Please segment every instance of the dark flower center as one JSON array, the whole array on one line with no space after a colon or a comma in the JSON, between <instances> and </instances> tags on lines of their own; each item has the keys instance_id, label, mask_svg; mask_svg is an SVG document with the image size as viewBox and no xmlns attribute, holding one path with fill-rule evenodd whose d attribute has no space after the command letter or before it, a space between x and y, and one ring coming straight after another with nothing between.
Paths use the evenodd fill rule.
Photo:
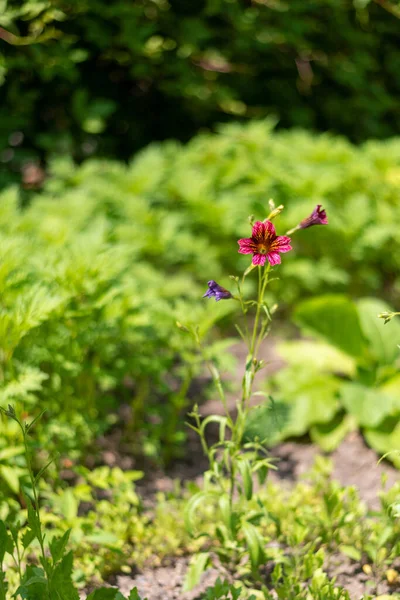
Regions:
<instances>
[{"instance_id":1,"label":"dark flower center","mask_svg":"<svg viewBox=\"0 0 400 600\"><path fill-rule=\"evenodd\" d=\"M257 253L263 255L267 254L267 252L268 250L266 245L264 244L258 244L257 247Z\"/></svg>"}]
</instances>

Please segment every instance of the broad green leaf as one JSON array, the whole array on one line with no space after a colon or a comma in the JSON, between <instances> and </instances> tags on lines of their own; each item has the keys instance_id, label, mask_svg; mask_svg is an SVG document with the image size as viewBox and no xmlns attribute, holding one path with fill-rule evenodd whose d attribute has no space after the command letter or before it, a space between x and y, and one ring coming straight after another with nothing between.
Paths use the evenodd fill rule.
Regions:
<instances>
[{"instance_id":1,"label":"broad green leaf","mask_svg":"<svg viewBox=\"0 0 400 600\"><path fill-rule=\"evenodd\" d=\"M309 370L324 371L339 373L347 375L351 377L355 375L356 362L353 358L331 345L318 341L300 340L280 343L277 348L280 356L289 364L300 366Z\"/></svg>"},{"instance_id":2,"label":"broad green leaf","mask_svg":"<svg viewBox=\"0 0 400 600\"><path fill-rule=\"evenodd\" d=\"M358 383L347 383L341 386L340 394L340 398L343 405L350 415L354 416L361 426L374 427L380 423L383 419L391 414L394 404L392 399L389 395L385 394L378 388L373 388L364 386Z\"/></svg>"},{"instance_id":3,"label":"broad green leaf","mask_svg":"<svg viewBox=\"0 0 400 600\"><path fill-rule=\"evenodd\" d=\"M386 419L375 428L364 428L364 435L368 444L379 453L383 455L387 453L387 458L392 461L397 468L400 468L400 456L398 453L400 446L400 413L398 413L394 416Z\"/></svg>"},{"instance_id":4,"label":"broad green leaf","mask_svg":"<svg viewBox=\"0 0 400 600\"><path fill-rule=\"evenodd\" d=\"M298 390L293 392L291 399L293 403L291 407L290 418L284 430L284 435L302 435L306 433L311 425L322 423L327 423L334 417L338 410L339 406L336 395L340 385L340 381L330 376L316 375L310 378L307 386L303 385ZM287 389L285 391L285 397L289 398Z\"/></svg>"},{"instance_id":5,"label":"broad green leaf","mask_svg":"<svg viewBox=\"0 0 400 600\"><path fill-rule=\"evenodd\" d=\"M372 355L382 364L391 364L399 355L399 350L397 346L400 342L400 321L395 319L389 325L385 325L383 319L376 318L378 314L384 312L392 310L385 302L376 298L365 298L357 301L357 306L361 325L363 332L369 343L369 349Z\"/></svg>"},{"instance_id":6,"label":"broad green leaf","mask_svg":"<svg viewBox=\"0 0 400 600\"><path fill-rule=\"evenodd\" d=\"M0 451L0 461L5 460L7 460L16 456L23 454L24 450L24 446L15 446L13 447L5 448Z\"/></svg>"},{"instance_id":7,"label":"broad green leaf","mask_svg":"<svg viewBox=\"0 0 400 600\"><path fill-rule=\"evenodd\" d=\"M20 490L20 486L19 473L21 473L20 469L13 468L7 465L0 465L0 480L2 478L12 491L14 494L18 494Z\"/></svg>"},{"instance_id":8,"label":"broad green leaf","mask_svg":"<svg viewBox=\"0 0 400 600\"><path fill-rule=\"evenodd\" d=\"M324 423L316 424L310 428L310 434L312 441L318 444L325 452L330 452L337 448L349 432L355 430L357 427L357 420L349 415L341 415L337 414L331 421Z\"/></svg>"},{"instance_id":9,"label":"broad green leaf","mask_svg":"<svg viewBox=\"0 0 400 600\"><path fill-rule=\"evenodd\" d=\"M361 327L356 307L350 298L340 295L324 295L303 302L298 305L294 312L294 319L299 326L304 329L306 333L314 333L319 335L331 344L351 356L359 357L364 354L365 346L365 339Z\"/></svg>"},{"instance_id":10,"label":"broad green leaf","mask_svg":"<svg viewBox=\"0 0 400 600\"><path fill-rule=\"evenodd\" d=\"M191 558L185 578L183 586L183 592L189 591L199 584L202 575L206 570L210 563L210 552L202 552L195 555Z\"/></svg>"}]
</instances>

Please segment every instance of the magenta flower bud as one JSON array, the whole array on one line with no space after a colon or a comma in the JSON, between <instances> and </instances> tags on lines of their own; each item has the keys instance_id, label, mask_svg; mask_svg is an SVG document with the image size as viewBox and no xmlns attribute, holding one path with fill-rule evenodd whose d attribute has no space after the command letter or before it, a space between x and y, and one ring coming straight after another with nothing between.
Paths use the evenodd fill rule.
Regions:
<instances>
[{"instance_id":1,"label":"magenta flower bud","mask_svg":"<svg viewBox=\"0 0 400 600\"><path fill-rule=\"evenodd\" d=\"M313 211L310 216L302 220L298 227L299 229L303 229L315 225L324 225L328 224L328 220L326 214L326 210L322 209L322 205L317 205Z\"/></svg>"},{"instance_id":2,"label":"magenta flower bud","mask_svg":"<svg viewBox=\"0 0 400 600\"><path fill-rule=\"evenodd\" d=\"M292 250L290 237L284 236L277 236L274 226L271 221L267 220L264 222L257 221L254 225L252 231L252 237L238 240L239 248L238 252L244 254L253 254L252 264L261 266L265 265L266 259L273 266L281 263L281 259L279 253L283 253Z\"/></svg>"},{"instance_id":3,"label":"magenta flower bud","mask_svg":"<svg viewBox=\"0 0 400 600\"><path fill-rule=\"evenodd\" d=\"M232 298L232 294L227 290L218 284L213 280L208 281L208 288L207 292L202 296L207 298L215 297L217 302L222 299L228 299Z\"/></svg>"}]
</instances>

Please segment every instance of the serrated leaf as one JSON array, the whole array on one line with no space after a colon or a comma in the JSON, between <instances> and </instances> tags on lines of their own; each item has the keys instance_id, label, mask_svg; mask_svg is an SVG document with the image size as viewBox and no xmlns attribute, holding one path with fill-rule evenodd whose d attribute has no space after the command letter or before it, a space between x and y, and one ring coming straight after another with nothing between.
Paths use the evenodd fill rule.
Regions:
<instances>
[{"instance_id":1,"label":"serrated leaf","mask_svg":"<svg viewBox=\"0 0 400 600\"><path fill-rule=\"evenodd\" d=\"M248 414L245 425L244 438L248 440L253 440L258 437L261 441L265 440L268 445L272 445L280 439L281 434L289 422L290 414L292 409L290 405L283 402L272 401L270 397L269 401L252 409Z\"/></svg>"},{"instance_id":2,"label":"serrated leaf","mask_svg":"<svg viewBox=\"0 0 400 600\"><path fill-rule=\"evenodd\" d=\"M36 536L34 531L31 529L27 529L23 535L22 538L22 544L24 549L27 549L33 540Z\"/></svg>"},{"instance_id":3,"label":"serrated leaf","mask_svg":"<svg viewBox=\"0 0 400 600\"><path fill-rule=\"evenodd\" d=\"M50 552L53 560L53 564L56 564L63 557L65 550L66 546L68 542L71 530L69 528L62 537L54 537L49 544Z\"/></svg>"}]
</instances>

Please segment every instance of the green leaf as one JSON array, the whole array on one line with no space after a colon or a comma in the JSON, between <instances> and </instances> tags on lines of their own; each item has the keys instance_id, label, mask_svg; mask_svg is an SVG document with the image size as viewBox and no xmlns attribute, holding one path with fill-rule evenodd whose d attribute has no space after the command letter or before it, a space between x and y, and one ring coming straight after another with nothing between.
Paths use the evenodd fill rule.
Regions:
<instances>
[{"instance_id":1,"label":"green leaf","mask_svg":"<svg viewBox=\"0 0 400 600\"><path fill-rule=\"evenodd\" d=\"M53 571L50 582L50 597L58 598L61 600L79 600L79 595L73 584L72 580L73 556L71 551L63 557L61 561L56 566ZM61 539L63 544L65 540L65 535ZM57 548L57 552L60 553L60 548Z\"/></svg>"},{"instance_id":2,"label":"green leaf","mask_svg":"<svg viewBox=\"0 0 400 600\"><path fill-rule=\"evenodd\" d=\"M128 600L141 600L141 599L138 592L136 587L132 589L128 598ZM145 598L142 600L147 600L147 598Z\"/></svg>"},{"instance_id":3,"label":"green leaf","mask_svg":"<svg viewBox=\"0 0 400 600\"><path fill-rule=\"evenodd\" d=\"M242 477L243 485L243 489L247 500L251 500L253 493L253 483L251 470L249 461L245 459L242 459L237 462L240 473Z\"/></svg>"},{"instance_id":4,"label":"green leaf","mask_svg":"<svg viewBox=\"0 0 400 600\"><path fill-rule=\"evenodd\" d=\"M277 348L280 356L289 364L311 371L324 371L344 374L353 377L356 369L356 360L353 358L331 345L320 341L300 340L280 343Z\"/></svg>"},{"instance_id":5,"label":"green leaf","mask_svg":"<svg viewBox=\"0 0 400 600\"><path fill-rule=\"evenodd\" d=\"M123 596L119 592L117 588L101 588L94 591L87 596L87 600L124 600Z\"/></svg>"},{"instance_id":6,"label":"green leaf","mask_svg":"<svg viewBox=\"0 0 400 600\"><path fill-rule=\"evenodd\" d=\"M27 529L22 537L22 542L24 550L25 549L27 549L33 540L36 536L34 531L33 530L29 528L30 529Z\"/></svg>"},{"instance_id":7,"label":"green leaf","mask_svg":"<svg viewBox=\"0 0 400 600\"><path fill-rule=\"evenodd\" d=\"M202 552L195 555L191 558L184 582L183 587L183 592L189 591L199 584L202 574L206 571L209 566L210 562L210 552Z\"/></svg>"},{"instance_id":8,"label":"green leaf","mask_svg":"<svg viewBox=\"0 0 400 600\"><path fill-rule=\"evenodd\" d=\"M68 542L71 530L69 528L62 537L54 537L49 544L50 552L53 559L53 564L56 564L63 557L65 550L66 546Z\"/></svg>"},{"instance_id":9,"label":"green leaf","mask_svg":"<svg viewBox=\"0 0 400 600\"><path fill-rule=\"evenodd\" d=\"M382 454L388 453L387 458L392 461L397 468L400 468L400 456L397 451L400 449L400 414L393 415L395 416L387 418L375 428L365 428L364 433L367 443L379 453Z\"/></svg>"},{"instance_id":10,"label":"green leaf","mask_svg":"<svg viewBox=\"0 0 400 600\"><path fill-rule=\"evenodd\" d=\"M264 546L264 541L258 529L253 525L246 521L242 523L242 529L245 536L247 546L249 553L251 565L253 570L257 570L260 565L266 560Z\"/></svg>"},{"instance_id":11,"label":"green leaf","mask_svg":"<svg viewBox=\"0 0 400 600\"><path fill-rule=\"evenodd\" d=\"M279 440L290 418L291 407L287 403L276 401L270 397L269 401L252 409L248 414L245 425L244 438L248 440L253 440L257 438L262 441L264 441L270 446Z\"/></svg>"},{"instance_id":12,"label":"green leaf","mask_svg":"<svg viewBox=\"0 0 400 600\"><path fill-rule=\"evenodd\" d=\"M0 478L2 478L9 487L14 494L18 494L20 490L19 470L11 467L7 465L0 465Z\"/></svg>"},{"instance_id":13,"label":"green leaf","mask_svg":"<svg viewBox=\"0 0 400 600\"><path fill-rule=\"evenodd\" d=\"M40 539L41 529L41 525L37 513L32 504L31 500L26 496L24 496L27 504L28 518L28 523L30 528L34 534L36 538Z\"/></svg>"},{"instance_id":14,"label":"green leaf","mask_svg":"<svg viewBox=\"0 0 400 600\"><path fill-rule=\"evenodd\" d=\"M399 355L399 351L397 346L400 342L400 321L395 319L389 326L385 325L382 319L377 318L377 315L382 312L386 312L391 310L389 306L384 302L376 298L365 298L358 301L357 305L361 326L364 334L368 341L371 354L382 364L391 364Z\"/></svg>"},{"instance_id":15,"label":"green leaf","mask_svg":"<svg viewBox=\"0 0 400 600\"><path fill-rule=\"evenodd\" d=\"M13 446L15 447L10 447L2 449L0 452L0 461L9 459L22 454L24 453L24 447L22 446Z\"/></svg>"},{"instance_id":16,"label":"green leaf","mask_svg":"<svg viewBox=\"0 0 400 600\"><path fill-rule=\"evenodd\" d=\"M13 550L14 544L8 533L4 522L0 519L0 567L2 565L5 553ZM11 545L10 543L11 540Z\"/></svg>"},{"instance_id":17,"label":"green leaf","mask_svg":"<svg viewBox=\"0 0 400 600\"><path fill-rule=\"evenodd\" d=\"M357 429L357 423L355 419L349 415L337 414L332 420L327 423L316 424L310 428L310 436L313 442L317 443L325 452L331 452L337 448L350 431Z\"/></svg>"},{"instance_id":18,"label":"green leaf","mask_svg":"<svg viewBox=\"0 0 400 600\"><path fill-rule=\"evenodd\" d=\"M365 339L361 327L357 310L352 300L346 296L338 295L325 295L305 301L298 305L294 313L294 319L307 333L311 332L319 335L333 345L351 356L359 357L363 354L365 347Z\"/></svg>"},{"instance_id":19,"label":"green leaf","mask_svg":"<svg viewBox=\"0 0 400 600\"><path fill-rule=\"evenodd\" d=\"M341 544L339 547L340 552L347 556L353 560L358 562L362 559L362 554L360 550L359 550L353 546Z\"/></svg>"},{"instance_id":20,"label":"green leaf","mask_svg":"<svg viewBox=\"0 0 400 600\"><path fill-rule=\"evenodd\" d=\"M85 538L88 542L101 545L108 546L115 546L119 540L118 536L111 532L107 531L99 531L92 534L85 536Z\"/></svg>"},{"instance_id":21,"label":"green leaf","mask_svg":"<svg viewBox=\"0 0 400 600\"><path fill-rule=\"evenodd\" d=\"M195 514L199 507L203 505L207 499L216 499L217 495L210 492L200 491L191 498L187 504L185 509L184 518L185 522L185 526L190 535L194 536Z\"/></svg>"},{"instance_id":22,"label":"green leaf","mask_svg":"<svg viewBox=\"0 0 400 600\"><path fill-rule=\"evenodd\" d=\"M79 504L73 493L72 489L68 489L63 492L60 504L61 511L65 518L67 522L71 522L77 516L78 512L78 508Z\"/></svg>"},{"instance_id":23,"label":"green leaf","mask_svg":"<svg viewBox=\"0 0 400 600\"><path fill-rule=\"evenodd\" d=\"M354 416L360 425L368 427L373 427L379 424L383 419L391 414L394 405L393 400L389 395L385 394L378 388L372 388L364 386L358 383L347 383L341 386L340 394L341 402L350 415Z\"/></svg>"}]
</instances>

